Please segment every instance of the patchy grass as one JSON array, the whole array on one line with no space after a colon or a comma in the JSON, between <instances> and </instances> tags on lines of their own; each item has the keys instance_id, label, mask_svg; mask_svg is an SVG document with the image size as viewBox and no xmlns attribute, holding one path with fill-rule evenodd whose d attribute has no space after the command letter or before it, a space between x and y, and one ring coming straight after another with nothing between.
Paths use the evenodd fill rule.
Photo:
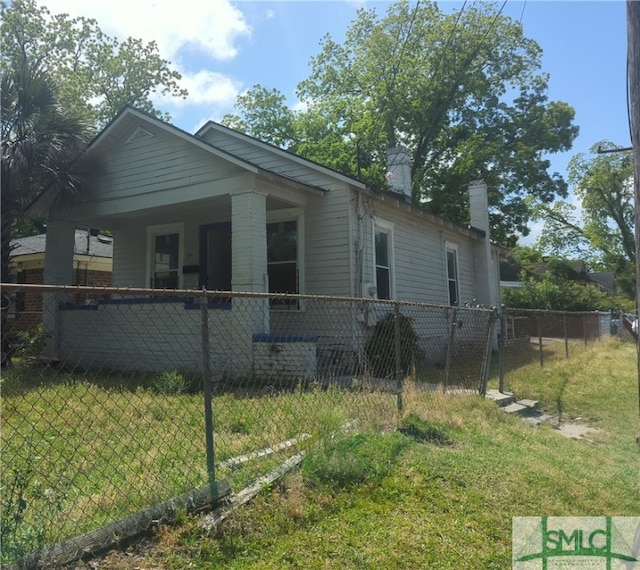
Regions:
<instances>
[{"instance_id":1,"label":"patchy grass","mask_svg":"<svg viewBox=\"0 0 640 570\"><path fill-rule=\"evenodd\" d=\"M436 568L503 569L510 565L512 516L542 516L637 515L640 511L639 461L635 437L639 431L635 346L613 342L596 345L567 362L557 359L545 369L524 368L510 374L510 382L519 396L540 399L547 410L555 410L560 397L566 420L579 418L602 429L595 441L564 439L550 424L536 427L502 412L493 404L475 397L441 398L435 408L426 408L401 424L413 437L391 433L373 435L359 433L315 449L301 469L267 491L212 533L202 531L196 519L187 519L179 528L159 530L155 550L140 560L157 568L336 568ZM359 476L348 482L343 468L351 463ZM450 445L442 445L427 434L445 434ZM362 476L368 469L377 476Z\"/></svg>"},{"instance_id":2,"label":"patchy grass","mask_svg":"<svg viewBox=\"0 0 640 570\"><path fill-rule=\"evenodd\" d=\"M19 367L3 374L1 411L3 424L0 436L3 457L2 492L2 562L13 561L34 550L122 519L144 508L198 488L208 483L203 393L193 393L193 380L176 371L158 376L123 376ZM237 489L279 463L288 454L357 418L361 427L371 424L373 431L395 424L395 397L390 394L340 391L336 388L322 389L312 386L267 393L251 390L217 393L213 399L215 453L218 479L224 478ZM288 447L234 464L226 460L271 448L285 441Z\"/></svg>"}]
</instances>

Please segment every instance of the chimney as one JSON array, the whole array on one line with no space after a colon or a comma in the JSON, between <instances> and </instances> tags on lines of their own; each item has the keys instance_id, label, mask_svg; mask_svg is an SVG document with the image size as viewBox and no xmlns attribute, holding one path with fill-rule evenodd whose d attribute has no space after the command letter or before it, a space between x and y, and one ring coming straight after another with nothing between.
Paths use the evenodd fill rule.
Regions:
<instances>
[{"instance_id":1,"label":"chimney","mask_svg":"<svg viewBox=\"0 0 640 570\"><path fill-rule=\"evenodd\" d=\"M481 243L477 245L477 249L474 255L474 282L478 301L486 307L499 307L499 260L492 259L487 189L486 183L480 180L470 182L468 186L470 209L470 226L484 233L484 237Z\"/></svg>"},{"instance_id":2,"label":"chimney","mask_svg":"<svg viewBox=\"0 0 640 570\"><path fill-rule=\"evenodd\" d=\"M387 171L386 176L390 191L402 195L405 202L411 204L412 200L411 165L410 157L408 149L403 146L398 146L387 150Z\"/></svg>"},{"instance_id":3,"label":"chimney","mask_svg":"<svg viewBox=\"0 0 640 570\"><path fill-rule=\"evenodd\" d=\"M481 180L469 182L468 186L470 205L470 225L474 228L481 230L485 233L488 238L489 234L489 218L488 205L487 186L485 182Z\"/></svg>"}]
</instances>

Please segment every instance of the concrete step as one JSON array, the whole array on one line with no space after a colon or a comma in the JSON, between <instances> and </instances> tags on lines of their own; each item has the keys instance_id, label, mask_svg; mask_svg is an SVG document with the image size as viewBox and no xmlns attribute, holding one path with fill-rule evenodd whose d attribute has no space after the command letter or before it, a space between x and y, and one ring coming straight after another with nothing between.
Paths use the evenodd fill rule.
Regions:
<instances>
[{"instance_id":1,"label":"concrete step","mask_svg":"<svg viewBox=\"0 0 640 570\"><path fill-rule=\"evenodd\" d=\"M514 414L521 414L530 411L530 408L517 402L514 402L506 406L502 407L502 410L507 413Z\"/></svg>"},{"instance_id":2,"label":"concrete step","mask_svg":"<svg viewBox=\"0 0 640 570\"><path fill-rule=\"evenodd\" d=\"M502 393L495 389L487 390L486 397L492 400L501 407L505 407L515 402L515 396L511 393Z\"/></svg>"},{"instance_id":3,"label":"concrete step","mask_svg":"<svg viewBox=\"0 0 640 570\"><path fill-rule=\"evenodd\" d=\"M537 408L539 402L535 400L527 399L523 399L521 400L517 400L517 404L518 403L532 410L538 409Z\"/></svg>"}]
</instances>

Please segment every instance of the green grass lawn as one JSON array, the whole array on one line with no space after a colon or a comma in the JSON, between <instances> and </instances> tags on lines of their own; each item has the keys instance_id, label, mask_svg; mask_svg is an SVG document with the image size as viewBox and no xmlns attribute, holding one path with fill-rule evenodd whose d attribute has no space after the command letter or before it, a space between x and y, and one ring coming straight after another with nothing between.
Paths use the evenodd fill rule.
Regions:
<instances>
[{"instance_id":1,"label":"green grass lawn","mask_svg":"<svg viewBox=\"0 0 640 570\"><path fill-rule=\"evenodd\" d=\"M29 553L118 521L149 507L204 486L208 482L205 439L204 403L202 393L171 393L157 390L158 378L82 372L59 371L19 365L3 374L1 407L2 489L0 496L2 563L12 562ZM241 390L217 393L213 399L216 476L239 489L270 468L276 466L288 454L357 418L361 427L372 421L375 427L393 425L396 417L395 395L310 387L279 391ZM235 465L227 464L227 460L262 450L283 442L292 444L283 450Z\"/></svg>"},{"instance_id":2,"label":"green grass lawn","mask_svg":"<svg viewBox=\"0 0 640 570\"><path fill-rule=\"evenodd\" d=\"M605 341L579 352L571 360L557 359L541 368L536 362L508 373L508 385L520 397L539 399L545 412L562 415L562 421L581 421L599 429L586 439L566 439L550 424L534 426L500 411L495 404L474 396L444 397L412 402L411 412L420 416L426 437L420 437L420 418L417 430L350 433L311 449L301 468L271 487L213 531L203 531L198 518L184 517L177 527L159 527L141 555L134 545L128 554L113 552L100 561L100 568L402 568L503 569L511 566L511 525L513 516L561 516L640 515L640 457L635 439L640 432L635 345Z\"/></svg>"}]
</instances>

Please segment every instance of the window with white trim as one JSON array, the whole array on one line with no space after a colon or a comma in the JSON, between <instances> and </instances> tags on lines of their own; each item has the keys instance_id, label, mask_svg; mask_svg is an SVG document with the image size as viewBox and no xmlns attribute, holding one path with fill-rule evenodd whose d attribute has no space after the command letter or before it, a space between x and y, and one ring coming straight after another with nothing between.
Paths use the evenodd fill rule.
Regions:
<instances>
[{"instance_id":1,"label":"window with white trim","mask_svg":"<svg viewBox=\"0 0 640 570\"><path fill-rule=\"evenodd\" d=\"M147 281L151 288L179 289L182 285L182 258L183 224L169 224L157 226L151 226L147 228Z\"/></svg>"},{"instance_id":2,"label":"window with white trim","mask_svg":"<svg viewBox=\"0 0 640 570\"><path fill-rule=\"evenodd\" d=\"M302 292L303 286L303 243L303 219L301 213L291 210L286 211L269 213L266 231L267 235L267 265L269 288L270 293L298 294ZM298 302L285 299L272 299L270 304L274 308L299 308Z\"/></svg>"},{"instance_id":3,"label":"window with white trim","mask_svg":"<svg viewBox=\"0 0 640 570\"><path fill-rule=\"evenodd\" d=\"M374 228L374 248L375 270L375 282L378 299L390 299L394 297L393 284L393 244L392 225L377 221Z\"/></svg>"},{"instance_id":4,"label":"window with white trim","mask_svg":"<svg viewBox=\"0 0 640 570\"><path fill-rule=\"evenodd\" d=\"M447 244L445 248L446 254L447 283L448 289L448 300L450 305L455 306L459 305L459 285L458 262L458 251L456 246L452 244Z\"/></svg>"}]
</instances>

